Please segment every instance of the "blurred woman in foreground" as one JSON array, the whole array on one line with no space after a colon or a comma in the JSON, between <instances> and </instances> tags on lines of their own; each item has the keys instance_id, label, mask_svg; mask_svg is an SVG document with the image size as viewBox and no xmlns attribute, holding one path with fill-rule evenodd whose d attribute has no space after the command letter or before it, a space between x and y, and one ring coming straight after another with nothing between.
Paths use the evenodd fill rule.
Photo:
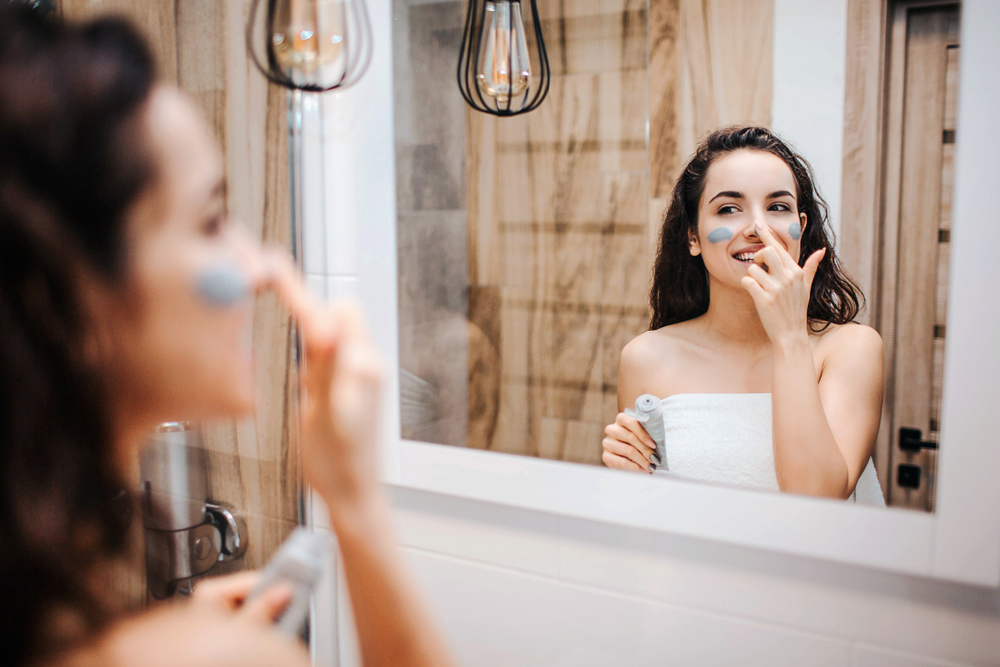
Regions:
<instances>
[{"instance_id":1,"label":"blurred woman in foreground","mask_svg":"<svg viewBox=\"0 0 1000 667\"><path fill-rule=\"evenodd\" d=\"M364 665L449 665L443 645L411 587L389 533L388 504L377 483L375 432L382 375L379 357L356 308L327 308L305 293L287 257L263 250L226 212L222 159L206 125L189 101L175 89L157 82L148 47L129 25L109 18L78 26L40 17L6 3L0 7L0 598L1 652L9 664L237 666L310 664L304 647L269 628L291 593L279 586L243 605L254 576L242 575L204 583L190 601L165 604L150 612L126 615L99 588L108 566L122 553L127 520L119 492L134 478L139 445L157 422L242 416L254 407L252 360L247 345L253 293L273 287L298 321L305 341L302 455L305 480L327 501L351 595ZM244 297L224 299L205 286L205 277L223 270L243 284Z\"/></svg>"}]
</instances>

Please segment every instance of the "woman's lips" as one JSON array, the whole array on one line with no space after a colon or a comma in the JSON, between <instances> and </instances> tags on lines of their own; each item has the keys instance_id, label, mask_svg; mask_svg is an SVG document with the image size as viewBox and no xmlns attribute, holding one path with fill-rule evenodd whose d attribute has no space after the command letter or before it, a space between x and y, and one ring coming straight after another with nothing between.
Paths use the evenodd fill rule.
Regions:
<instances>
[{"instance_id":1,"label":"woman's lips","mask_svg":"<svg viewBox=\"0 0 1000 667\"><path fill-rule=\"evenodd\" d=\"M732 257L737 261L744 263L749 263L753 262L754 255L764 247L763 245L755 245L746 247L732 254Z\"/></svg>"}]
</instances>

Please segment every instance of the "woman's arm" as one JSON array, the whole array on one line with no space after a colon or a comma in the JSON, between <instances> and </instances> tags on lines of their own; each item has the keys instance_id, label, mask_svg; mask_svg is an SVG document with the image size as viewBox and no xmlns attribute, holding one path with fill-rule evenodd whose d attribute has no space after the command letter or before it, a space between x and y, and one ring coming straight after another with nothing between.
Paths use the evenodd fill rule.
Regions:
<instances>
[{"instance_id":1,"label":"woman's arm","mask_svg":"<svg viewBox=\"0 0 1000 667\"><path fill-rule=\"evenodd\" d=\"M279 269L278 288L302 328L306 357L302 378L304 390L301 448L304 478L326 501L332 526L336 533L353 610L363 662L366 667L443 667L451 664L444 642L410 579L392 535L389 506L378 480L378 437L383 372L381 358L365 326L359 307L332 308L312 302L289 265Z\"/></svg>"},{"instance_id":2,"label":"woman's arm","mask_svg":"<svg viewBox=\"0 0 1000 667\"><path fill-rule=\"evenodd\" d=\"M175 667L180 665L194 667L309 667L309 655L298 640L273 629L274 621L288 604L292 592L287 587L275 586L248 603L242 603L246 596L248 578L241 580L234 578L219 583L224 587L234 584L237 591L234 596L222 591L211 600L175 600L161 604L154 609L119 622L85 644L39 663L36 667Z\"/></svg>"},{"instance_id":3,"label":"woman's arm","mask_svg":"<svg viewBox=\"0 0 1000 667\"><path fill-rule=\"evenodd\" d=\"M878 334L867 327L848 325L830 333L830 348L821 378L817 375L809 336L807 312L812 281L824 251L815 252L800 268L769 230L762 226L757 232L766 247L757 253L743 284L752 297L774 348L772 375L772 412L775 466L779 486L783 491L839 498L849 498L868 460L878 430L882 399L882 346Z\"/></svg>"},{"instance_id":4,"label":"woman's arm","mask_svg":"<svg viewBox=\"0 0 1000 667\"><path fill-rule=\"evenodd\" d=\"M775 463L779 486L784 491L845 499L850 496L868 461L878 431L882 404L882 346L880 337L873 329L855 324L827 335L835 336L821 378L817 380L812 351L807 335L775 344L772 378L772 411Z\"/></svg>"}]
</instances>

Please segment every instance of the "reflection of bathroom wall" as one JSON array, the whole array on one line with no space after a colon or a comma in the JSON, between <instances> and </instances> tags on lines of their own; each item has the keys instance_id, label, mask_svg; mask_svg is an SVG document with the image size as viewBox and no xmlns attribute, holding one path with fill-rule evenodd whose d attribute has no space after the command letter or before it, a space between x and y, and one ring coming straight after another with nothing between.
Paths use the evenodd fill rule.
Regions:
<instances>
[{"instance_id":1,"label":"reflection of bathroom wall","mask_svg":"<svg viewBox=\"0 0 1000 667\"><path fill-rule=\"evenodd\" d=\"M501 370L498 425L490 449L588 463L600 463L602 431L617 413L617 371L621 348L648 326L647 291L659 220L678 168L702 135L721 124L770 121L772 0L713 2L706 0L573 0L562 3L539 3L553 72L551 93L537 111L507 120L469 113L469 271L474 321L485 331L498 331ZM490 308L477 307L477 297L490 300Z\"/></svg>"},{"instance_id":2,"label":"reflection of bathroom wall","mask_svg":"<svg viewBox=\"0 0 1000 667\"><path fill-rule=\"evenodd\" d=\"M455 90L455 69L464 19L464 3L454 1L427 3L394 1L394 35L395 101L400 328L400 350L403 438L464 446L467 436L468 355L470 330L467 320L466 256L465 119L464 103Z\"/></svg>"},{"instance_id":3,"label":"reflection of bathroom wall","mask_svg":"<svg viewBox=\"0 0 1000 667\"><path fill-rule=\"evenodd\" d=\"M645 299L648 266L646 114L647 12L645 1L621 0L597 2L578 1L539 4L553 74L550 94L538 110L522 116L501 119L469 113L469 194L470 279L474 294L489 295L494 306L474 311L479 326L498 332L501 364L499 417L492 450L599 464L604 421L618 413L615 390L618 354L626 341L644 329L647 317Z\"/></svg>"},{"instance_id":4,"label":"reflection of bathroom wall","mask_svg":"<svg viewBox=\"0 0 1000 667\"><path fill-rule=\"evenodd\" d=\"M395 0L394 68L403 436L409 438L580 462L600 463L602 430L617 414L617 374L620 349L648 326L647 291L660 220L678 170L706 132L729 123L771 123L776 19L774 0L577 0L539 4L553 75L549 96L535 112L512 118L497 118L466 109L453 87L465 3Z\"/></svg>"},{"instance_id":5,"label":"reflection of bathroom wall","mask_svg":"<svg viewBox=\"0 0 1000 667\"><path fill-rule=\"evenodd\" d=\"M259 239L288 246L291 235L287 161L287 105L284 90L269 85L249 64L244 47L245 6L223 0L171 0L162 3L143 0L66 0L57 3L65 16L79 18L113 11L130 17L150 40L162 79L177 84L201 108L223 151L228 186L227 205L230 212ZM244 559L223 566L227 569L257 568L265 564L285 535L298 523L300 487L296 435L295 391L290 321L273 297L259 298L254 315L253 349L257 361L258 411L251 419L205 425L203 441L208 452L212 497L232 504L247 514L249 549ZM141 578L111 582L137 598L142 598L143 582ZM141 563L141 541L137 557Z\"/></svg>"}]
</instances>

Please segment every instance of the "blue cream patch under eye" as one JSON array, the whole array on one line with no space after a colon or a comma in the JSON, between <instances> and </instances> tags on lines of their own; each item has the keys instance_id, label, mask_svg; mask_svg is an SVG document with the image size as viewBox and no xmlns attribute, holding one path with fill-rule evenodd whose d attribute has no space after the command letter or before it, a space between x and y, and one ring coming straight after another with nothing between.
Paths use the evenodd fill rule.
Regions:
<instances>
[{"instance_id":1,"label":"blue cream patch under eye","mask_svg":"<svg viewBox=\"0 0 1000 667\"><path fill-rule=\"evenodd\" d=\"M789 225L788 230L789 234L793 240L798 241L801 237L801 224L798 222L794 222Z\"/></svg>"},{"instance_id":2,"label":"blue cream patch under eye","mask_svg":"<svg viewBox=\"0 0 1000 667\"><path fill-rule=\"evenodd\" d=\"M205 269L197 278L196 285L198 294L206 301L215 306L223 307L235 304L250 295L250 286L246 275L236 267L229 265L218 265Z\"/></svg>"},{"instance_id":3,"label":"blue cream patch under eye","mask_svg":"<svg viewBox=\"0 0 1000 667\"><path fill-rule=\"evenodd\" d=\"M706 237L708 241L714 244L729 240L733 238L733 232L729 229L724 227L720 227L709 233Z\"/></svg>"}]
</instances>

